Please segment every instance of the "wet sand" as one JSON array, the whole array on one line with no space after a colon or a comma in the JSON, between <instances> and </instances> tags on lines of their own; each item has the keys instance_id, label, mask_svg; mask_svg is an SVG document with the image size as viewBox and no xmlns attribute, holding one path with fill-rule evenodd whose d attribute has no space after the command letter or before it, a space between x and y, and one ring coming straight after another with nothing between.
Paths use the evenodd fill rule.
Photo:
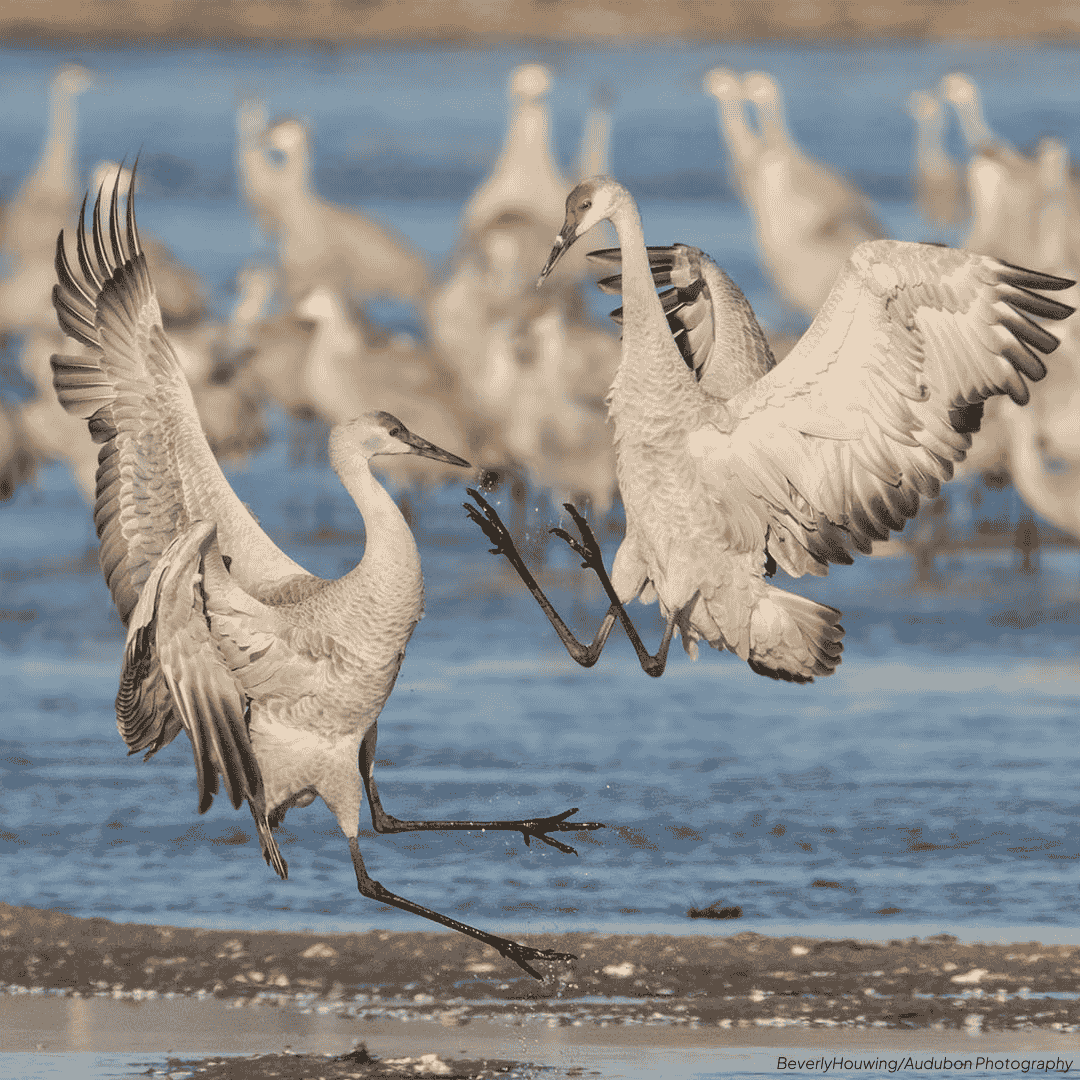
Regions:
<instances>
[{"instance_id":1,"label":"wet sand","mask_svg":"<svg viewBox=\"0 0 1080 1080\"><path fill-rule=\"evenodd\" d=\"M701 41L820 40L871 42L877 40L1076 41L1080 32L1080 7L1062 0L1021 8L1010 0L900 0L870 5L854 0L797 3L769 0L748 4L732 0L714 0L704 5L675 0L509 0L498 4L477 0L310 0L293 3L253 0L240 4L219 0L94 0L41 3L36 0L7 0L0 11L0 40L10 43L106 45L127 44L308 44L328 48L377 43L603 43L684 40Z\"/></svg>"},{"instance_id":2,"label":"wet sand","mask_svg":"<svg viewBox=\"0 0 1080 1080\"><path fill-rule=\"evenodd\" d=\"M658 1024L733 1027L761 1026L961 1030L1080 1030L1080 946L1068 945L962 943L948 935L879 942L767 936L751 932L709 936L586 934L522 935L528 944L575 953L577 962L553 965L544 983L531 978L488 947L457 934L375 931L341 934L227 931L126 924L0 904L0 989L146 1000L176 994L250 1003L326 1005L356 1018L460 1023L501 1018L534 1018L557 1024Z\"/></svg>"},{"instance_id":3,"label":"wet sand","mask_svg":"<svg viewBox=\"0 0 1080 1080\"><path fill-rule=\"evenodd\" d=\"M712 936L586 934L524 935L529 944L577 953L573 964L553 965L544 983L526 976L492 950L460 935L420 932L317 933L196 929L119 923L0 903L0 1052L145 1051L158 1057L136 1071L223 1080L374 1078L407 1075L494 1077L577 1076L608 1065L624 1076L627 1061L643 1063L646 1077L664 1052L682 1054L683 1067L734 1047L886 1048L922 1054L935 1048L1032 1054L1063 1053L1076 1045L1080 1021L1080 945L962 943L947 934L881 942L766 936L751 932Z\"/></svg>"}]
</instances>

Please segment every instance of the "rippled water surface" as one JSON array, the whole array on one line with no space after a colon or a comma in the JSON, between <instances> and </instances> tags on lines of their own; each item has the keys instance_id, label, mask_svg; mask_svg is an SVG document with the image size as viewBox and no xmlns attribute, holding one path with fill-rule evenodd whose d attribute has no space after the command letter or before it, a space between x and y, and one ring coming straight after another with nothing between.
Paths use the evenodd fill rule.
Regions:
<instances>
[{"instance_id":1,"label":"rippled water surface","mask_svg":"<svg viewBox=\"0 0 1080 1080\"><path fill-rule=\"evenodd\" d=\"M535 606L464 518L461 486L413 500L429 603L379 727L380 786L388 809L402 818L523 817L575 807L610 827L577 840L578 858L503 835L370 836L362 841L371 874L404 896L486 927L689 929L688 907L741 906L743 920L709 928L880 927L880 934L1029 927L1033 938L1080 928L1077 615L1080 561L1074 551L1044 550L1039 575L1020 575L1009 551L942 559L944 589L913 591L907 559L869 559L797 588L845 610L846 659L836 676L802 688L760 679L731 655L674 656L660 681L643 675L623 637L614 637L594 670L571 663ZM262 862L249 817L220 798L204 817L197 814L190 746L182 737L147 764L126 757L112 716L123 636L95 560L89 513L62 465L50 467L0 509L0 850L5 900L124 920L222 926L415 928L418 920L358 898L343 837L322 803L288 814L282 845L292 876L281 883ZM234 272L266 245L241 212L232 173L234 107L248 93L313 120L322 192L380 214L439 259L452 248L459 208L499 148L507 74L526 52L418 51L328 54L178 50L86 54L100 84L80 102L81 165L141 150L146 168L139 218L203 274L223 311ZM555 134L560 159L571 160L591 86L607 81L617 95L612 170L639 193L649 242L691 241L710 251L744 287L766 320L784 321L755 264L750 225L725 188L712 104L699 93L701 74L715 62L771 68L788 91L792 126L807 147L857 177L899 237L926 238L910 206L908 92L962 66L982 82L992 123L1020 145L1053 131L1080 153L1078 54L1069 50L817 49L556 50ZM329 468L288 464L288 420L273 416L274 442L229 477L273 538L314 573L336 577L361 557L363 525ZM4 51L0 65L1 186L12 191L38 153L47 73L68 54ZM580 633L591 633L605 606L575 561L552 542L545 581ZM558 521L548 505L536 501L532 531ZM609 561L622 529L616 517L603 532ZM650 642L661 630L653 614L639 608ZM385 319L408 324L409 313L386 308Z\"/></svg>"}]
</instances>

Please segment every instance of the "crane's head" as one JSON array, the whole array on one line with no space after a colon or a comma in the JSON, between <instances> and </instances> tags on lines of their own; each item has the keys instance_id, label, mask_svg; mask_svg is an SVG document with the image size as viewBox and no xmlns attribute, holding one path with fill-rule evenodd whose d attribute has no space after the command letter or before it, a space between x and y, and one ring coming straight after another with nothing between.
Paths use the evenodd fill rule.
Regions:
<instances>
[{"instance_id":1,"label":"crane's head","mask_svg":"<svg viewBox=\"0 0 1080 1080\"><path fill-rule=\"evenodd\" d=\"M941 113L941 103L936 95L915 89L909 96L906 103L909 115L919 123L928 124Z\"/></svg>"},{"instance_id":2,"label":"crane's head","mask_svg":"<svg viewBox=\"0 0 1080 1080\"><path fill-rule=\"evenodd\" d=\"M304 124L299 120L292 118L286 118L275 123L266 133L267 141L272 148L289 157L305 150L307 143L307 133Z\"/></svg>"},{"instance_id":3,"label":"crane's head","mask_svg":"<svg viewBox=\"0 0 1080 1080\"><path fill-rule=\"evenodd\" d=\"M391 414L384 411L376 411L363 414L352 420L334 427L330 437L330 451L332 461L338 459L343 455L358 453L367 459L380 455L402 455L413 454L461 467L471 467L468 461L440 448L409 431L401 421Z\"/></svg>"},{"instance_id":4,"label":"crane's head","mask_svg":"<svg viewBox=\"0 0 1080 1080\"><path fill-rule=\"evenodd\" d=\"M510 82L510 96L516 98L522 98L532 101L539 100L549 93L551 82L550 70L542 64L532 63L519 66L513 71Z\"/></svg>"},{"instance_id":5,"label":"crane's head","mask_svg":"<svg viewBox=\"0 0 1080 1080\"><path fill-rule=\"evenodd\" d=\"M557 237L548 259L537 280L537 288L541 285L562 256L576 240L601 221L610 219L624 198L629 198L626 190L611 177L598 176L583 181L574 188L567 198L564 224Z\"/></svg>"},{"instance_id":6,"label":"crane's head","mask_svg":"<svg viewBox=\"0 0 1080 1080\"><path fill-rule=\"evenodd\" d=\"M89 70L78 64L72 63L63 66L54 74L53 85L57 92L68 97L75 97L89 90L93 85L93 76Z\"/></svg>"},{"instance_id":7,"label":"crane's head","mask_svg":"<svg viewBox=\"0 0 1080 1080\"><path fill-rule=\"evenodd\" d=\"M942 79L941 88L945 99L959 107L970 107L978 104L978 92L973 82L966 74L955 72L947 75Z\"/></svg>"},{"instance_id":8,"label":"crane's head","mask_svg":"<svg viewBox=\"0 0 1080 1080\"><path fill-rule=\"evenodd\" d=\"M722 103L740 102L743 97L743 88L738 75L729 68L719 67L710 70L705 76L703 82L703 91L712 96Z\"/></svg>"},{"instance_id":9,"label":"crane's head","mask_svg":"<svg viewBox=\"0 0 1080 1080\"><path fill-rule=\"evenodd\" d=\"M742 87L744 96L756 105L763 107L772 107L778 105L780 100L780 92L777 84L770 74L760 71L751 71L744 76Z\"/></svg>"},{"instance_id":10,"label":"crane's head","mask_svg":"<svg viewBox=\"0 0 1080 1080\"><path fill-rule=\"evenodd\" d=\"M103 189L107 192L111 192L119 174L119 182L118 193L120 197L126 196L129 192L132 177L131 170L111 161L102 161L95 165L91 172L91 191L96 192Z\"/></svg>"}]
</instances>

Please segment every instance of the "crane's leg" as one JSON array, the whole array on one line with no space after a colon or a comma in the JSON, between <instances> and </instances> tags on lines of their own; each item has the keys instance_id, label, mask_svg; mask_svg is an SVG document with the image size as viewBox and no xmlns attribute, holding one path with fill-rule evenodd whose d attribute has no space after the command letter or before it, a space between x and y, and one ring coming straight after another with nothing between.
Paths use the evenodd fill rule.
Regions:
<instances>
[{"instance_id":1,"label":"crane's leg","mask_svg":"<svg viewBox=\"0 0 1080 1080\"><path fill-rule=\"evenodd\" d=\"M574 636L546 597L516 549L511 535L492 506L475 489L466 489L479 505L482 513L472 506L463 504L469 516L495 545L491 553L504 555L514 567L546 615L572 658L586 668L595 664L616 620L620 621L631 642L643 670L652 677L660 677L665 669L668 651L675 627L687 616L697 599L697 593L685 607L668 618L661 644L655 656L649 653L618 596L604 567L600 547L586 521L570 503L564 504L582 535L582 542L576 541L562 528L551 529L583 558L583 567L594 569L611 605L592 643L586 646Z\"/></svg>"},{"instance_id":2,"label":"crane's leg","mask_svg":"<svg viewBox=\"0 0 1080 1080\"><path fill-rule=\"evenodd\" d=\"M493 947L502 955L516 964L535 978L542 981L544 977L531 965L530 961L567 961L577 959L576 955L558 952L548 949L537 949L478 929L410 901L391 892L368 875L360 851L357 837L349 837L349 846L360 893L364 896L415 914L477 939Z\"/></svg>"},{"instance_id":3,"label":"crane's leg","mask_svg":"<svg viewBox=\"0 0 1080 1080\"><path fill-rule=\"evenodd\" d=\"M578 854L574 848L547 835L551 832L591 831L606 827L603 823L583 822L567 822L567 818L579 811L576 807L560 814L538 819L494 821L420 821L398 819L383 809L373 773L377 728L373 725L362 741L359 752L359 765L371 811L373 827L377 833L397 833L411 831L520 831L527 847L534 838L567 854Z\"/></svg>"}]
</instances>

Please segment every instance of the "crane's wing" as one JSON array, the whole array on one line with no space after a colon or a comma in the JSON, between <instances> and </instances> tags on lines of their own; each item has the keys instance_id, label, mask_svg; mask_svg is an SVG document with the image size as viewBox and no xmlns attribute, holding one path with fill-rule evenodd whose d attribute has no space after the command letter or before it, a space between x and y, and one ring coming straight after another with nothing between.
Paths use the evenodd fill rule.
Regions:
<instances>
[{"instance_id":1,"label":"crane's wing","mask_svg":"<svg viewBox=\"0 0 1080 1080\"><path fill-rule=\"evenodd\" d=\"M774 358L747 298L724 271L704 251L681 243L666 247L647 248L654 283L661 291L660 298L670 329L686 364L694 371L703 390L726 402L774 367ZM621 266L621 251L617 248L590 252L587 257L597 265L614 267ZM599 280L599 288L608 293L622 292L621 273ZM612 311L611 317L621 324L622 308Z\"/></svg>"},{"instance_id":2,"label":"crane's wing","mask_svg":"<svg viewBox=\"0 0 1080 1080\"><path fill-rule=\"evenodd\" d=\"M147 579L131 615L117 704L117 727L133 752L149 747L152 754L183 729L191 740L196 768L200 812L206 812L218 790L219 775L234 807L248 800L267 861L283 878L287 872L270 831L262 777L248 731L251 701L270 699L287 710L302 698L315 695L329 680L341 677L349 658L331 637L290 624L279 607L268 606L247 594L231 577L218 548L216 524L197 520L179 532L164 550Z\"/></svg>"},{"instance_id":3,"label":"crane's wing","mask_svg":"<svg viewBox=\"0 0 1080 1080\"><path fill-rule=\"evenodd\" d=\"M1040 380L1047 372L1037 353L1051 353L1059 339L1024 314L1062 320L1074 310L1035 290L1063 290L1073 283L983 256L931 245L876 240L858 246L812 325L783 363L717 411L712 422L689 436L691 450L737 545L748 551L763 543L776 562L792 575L826 572L828 562L851 563L850 544L865 553L916 514L920 496L934 497L970 445L985 398L1007 392L1019 405L1028 402L1027 380Z\"/></svg>"},{"instance_id":4,"label":"crane's wing","mask_svg":"<svg viewBox=\"0 0 1080 1080\"><path fill-rule=\"evenodd\" d=\"M53 356L54 387L65 410L87 420L93 440L100 445L94 518L101 544L100 563L121 616L126 626L142 588L164 550L176 533L194 520L212 520L218 523L219 541L241 583L253 593L273 588L280 580L306 572L273 544L232 490L213 455L202 431L189 387L161 321L161 313L137 234L132 196L127 197L126 230L121 228L116 184L106 209L100 191L93 212L92 237L86 234L84 198L77 236L78 269L73 268L66 254L63 233L58 237L53 302L63 331L89 348L82 356Z\"/></svg>"}]
</instances>

